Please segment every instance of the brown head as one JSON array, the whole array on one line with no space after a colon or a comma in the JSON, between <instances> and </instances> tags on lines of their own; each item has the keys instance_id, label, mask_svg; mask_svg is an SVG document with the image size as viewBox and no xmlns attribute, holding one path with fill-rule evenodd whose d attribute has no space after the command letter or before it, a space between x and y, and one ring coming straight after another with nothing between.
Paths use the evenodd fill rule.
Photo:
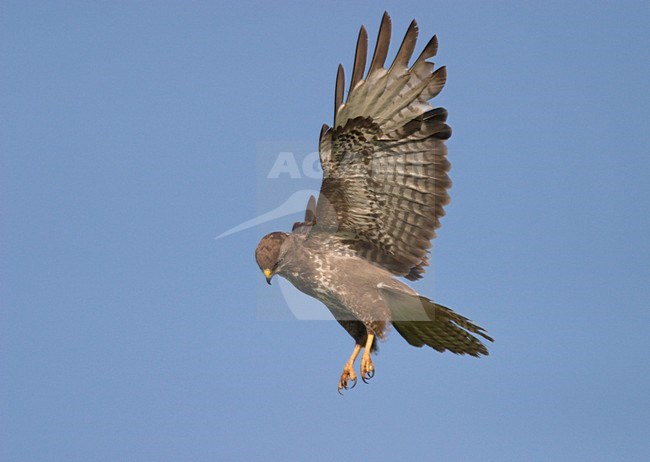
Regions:
<instances>
[{"instance_id":1,"label":"brown head","mask_svg":"<svg viewBox=\"0 0 650 462\"><path fill-rule=\"evenodd\" d=\"M273 232L263 237L260 241L255 252L255 258L257 263L264 275L268 284L271 284L271 279L278 269L278 265L280 261L280 257L282 245L288 237L288 233L280 232Z\"/></svg>"}]
</instances>

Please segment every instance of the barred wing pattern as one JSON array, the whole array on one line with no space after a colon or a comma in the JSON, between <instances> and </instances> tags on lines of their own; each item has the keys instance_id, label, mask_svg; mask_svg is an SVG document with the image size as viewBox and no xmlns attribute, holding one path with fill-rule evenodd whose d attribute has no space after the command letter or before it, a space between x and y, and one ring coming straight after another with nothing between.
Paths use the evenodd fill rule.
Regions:
<instances>
[{"instance_id":1,"label":"barred wing pattern","mask_svg":"<svg viewBox=\"0 0 650 462\"><path fill-rule=\"evenodd\" d=\"M447 151L443 141L451 136L451 129L446 124L447 110L433 107L427 102L442 90L446 79L445 67L434 70L434 65L426 60L437 53L437 38L433 37L409 69L408 64L414 50L418 29L415 20L411 23L392 64L387 70L384 66L390 40L390 17L384 13L369 71L364 80L367 46L367 33L362 26L359 36L348 98L343 102L344 84L343 68L339 66L336 81L334 127L323 126L320 138L320 158L324 177L317 205L315 231L326 231L364 258L389 270L394 274L413 280L421 278L428 261L428 250L449 199L447 191L451 185L448 175L450 165L446 158Z\"/></svg>"}]
</instances>

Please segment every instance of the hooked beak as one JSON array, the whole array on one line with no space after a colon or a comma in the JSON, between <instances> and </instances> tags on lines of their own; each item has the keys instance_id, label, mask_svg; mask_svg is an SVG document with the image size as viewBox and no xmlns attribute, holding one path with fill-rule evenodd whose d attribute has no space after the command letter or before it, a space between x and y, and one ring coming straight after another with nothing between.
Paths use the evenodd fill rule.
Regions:
<instances>
[{"instance_id":1,"label":"hooked beak","mask_svg":"<svg viewBox=\"0 0 650 462\"><path fill-rule=\"evenodd\" d=\"M268 269L264 269L263 272L264 275L268 284L271 285L271 280L273 276L272 271Z\"/></svg>"}]
</instances>

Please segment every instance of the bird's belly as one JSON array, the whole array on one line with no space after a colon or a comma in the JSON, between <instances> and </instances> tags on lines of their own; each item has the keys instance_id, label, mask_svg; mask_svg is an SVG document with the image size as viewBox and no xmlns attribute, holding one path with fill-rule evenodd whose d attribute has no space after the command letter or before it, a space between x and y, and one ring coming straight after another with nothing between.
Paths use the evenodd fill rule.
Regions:
<instances>
[{"instance_id":1,"label":"bird's belly","mask_svg":"<svg viewBox=\"0 0 650 462\"><path fill-rule=\"evenodd\" d=\"M300 291L320 301L326 305L337 319L355 319L365 321L380 319L385 320L389 318L389 312L377 289L379 283L392 281L390 274L373 266L364 261L359 261L360 265L354 265L355 261L348 258L341 262L330 260L330 264L321 266L317 265L286 271L282 275L294 285Z\"/></svg>"},{"instance_id":2,"label":"bird's belly","mask_svg":"<svg viewBox=\"0 0 650 462\"><path fill-rule=\"evenodd\" d=\"M333 284L331 280L327 279L316 280L310 275L308 276L303 273L294 273L282 275L296 288L307 295L323 303L331 313L334 318L339 321L357 321L362 319L357 312L350 309L348 300L346 300L346 291L340 287Z\"/></svg>"}]
</instances>

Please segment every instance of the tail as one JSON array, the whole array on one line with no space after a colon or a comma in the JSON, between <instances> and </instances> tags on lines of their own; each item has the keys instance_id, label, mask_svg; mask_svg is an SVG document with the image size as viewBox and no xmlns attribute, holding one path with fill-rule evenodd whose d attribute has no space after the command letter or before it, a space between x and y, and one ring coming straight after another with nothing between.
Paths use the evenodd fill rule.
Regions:
<instances>
[{"instance_id":1,"label":"tail","mask_svg":"<svg viewBox=\"0 0 650 462\"><path fill-rule=\"evenodd\" d=\"M390 289L381 288L382 296L388 301L392 316L392 324L400 335L410 344L416 347L428 346L440 352L449 351L456 354L476 356L489 355L487 348L476 335L491 342L495 341L485 332L485 330L468 319L448 308L435 303L423 296L407 294Z\"/></svg>"}]
</instances>

